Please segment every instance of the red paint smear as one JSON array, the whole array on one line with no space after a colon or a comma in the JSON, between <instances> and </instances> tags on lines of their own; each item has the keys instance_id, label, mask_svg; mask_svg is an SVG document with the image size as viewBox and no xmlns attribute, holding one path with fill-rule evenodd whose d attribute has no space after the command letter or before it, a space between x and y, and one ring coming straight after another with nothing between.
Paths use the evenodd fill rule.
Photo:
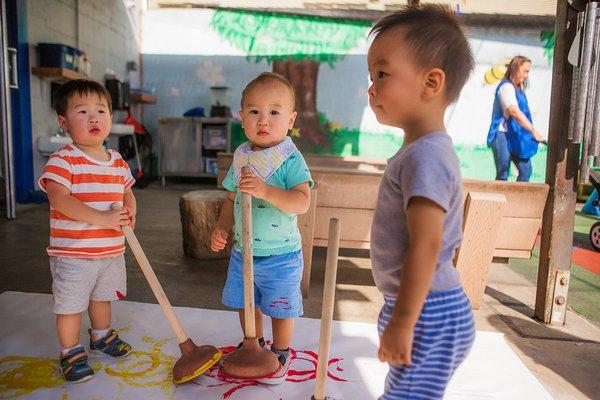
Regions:
<instances>
[{"instance_id":1,"label":"red paint smear","mask_svg":"<svg viewBox=\"0 0 600 400\"><path fill-rule=\"evenodd\" d=\"M192 381L193 384L205 387L219 387L227 385L234 385L224 393L222 399L226 400L230 399L233 394L246 387L255 386L261 387L270 390L267 386L262 385L253 380L241 379L229 377L225 375L221 372L220 365L216 365L204 374L219 381L219 383L209 385L205 385ZM290 348L292 360L300 360L305 361L311 365L307 369L301 370L290 369L287 376L286 382L297 383L305 382L311 380L316 379L316 373L318 361L318 354L310 350L298 351ZM340 358L333 358L328 361L328 367L327 376L331 379L338 382L348 382L344 378L334 375L334 372L342 372L345 370L338 364L344 359ZM220 348L224 355L228 354L236 350L236 346L227 346ZM329 367L336 364L332 372Z\"/></svg>"},{"instance_id":2,"label":"red paint smear","mask_svg":"<svg viewBox=\"0 0 600 400\"><path fill-rule=\"evenodd\" d=\"M279 304L285 304L285 305L289 304L289 301L287 300L277 300L270 303L271 307L272 306Z\"/></svg>"}]
</instances>

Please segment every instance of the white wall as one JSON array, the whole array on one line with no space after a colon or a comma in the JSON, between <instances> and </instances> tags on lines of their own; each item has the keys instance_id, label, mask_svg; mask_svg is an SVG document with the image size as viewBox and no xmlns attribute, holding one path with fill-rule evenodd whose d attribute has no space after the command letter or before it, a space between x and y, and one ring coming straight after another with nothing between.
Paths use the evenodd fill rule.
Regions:
<instances>
[{"instance_id":1,"label":"white wall","mask_svg":"<svg viewBox=\"0 0 600 400\"><path fill-rule=\"evenodd\" d=\"M126 62L131 61L139 62L139 50L136 36L138 17L142 1L106 0L28 0L27 5L28 27L28 41L30 45L30 66L37 66L37 55L35 45L39 42L56 42L79 48L87 53L92 66L92 78L102 82L107 69L114 71L120 79L129 80L132 86L136 87L140 86L139 73L135 72L128 74L126 70ZM30 75L34 178L37 180L47 159L39 154L36 145L38 137L52 135L57 129L56 114L51 107L50 90L50 81ZM133 8L126 8L125 3L133 3Z\"/></svg>"}]
</instances>

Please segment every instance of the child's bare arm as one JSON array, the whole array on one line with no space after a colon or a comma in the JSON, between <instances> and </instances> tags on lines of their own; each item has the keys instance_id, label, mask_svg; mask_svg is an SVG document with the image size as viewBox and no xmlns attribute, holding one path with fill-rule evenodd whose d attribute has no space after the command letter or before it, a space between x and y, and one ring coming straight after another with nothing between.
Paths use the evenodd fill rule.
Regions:
<instances>
[{"instance_id":1,"label":"child's bare arm","mask_svg":"<svg viewBox=\"0 0 600 400\"><path fill-rule=\"evenodd\" d=\"M95 225L119 230L121 225L126 225L129 221L127 210L119 210L99 211L88 206L79 200L72 196L68 188L59 183L48 179L46 182L46 191L52 208L69 217L75 220Z\"/></svg>"},{"instance_id":2,"label":"child's bare arm","mask_svg":"<svg viewBox=\"0 0 600 400\"><path fill-rule=\"evenodd\" d=\"M131 188L130 188L125 191L123 199L123 204L124 208L128 211L130 219L129 226L133 229L135 229L137 209L137 203L133 192Z\"/></svg>"},{"instance_id":3,"label":"child's bare arm","mask_svg":"<svg viewBox=\"0 0 600 400\"><path fill-rule=\"evenodd\" d=\"M284 212L296 214L303 214L307 212L310 205L310 188L308 182L302 183L288 190L275 187L268 184L261 179L250 172L244 172L238 186L240 191L250 194L257 198L262 199L272 204Z\"/></svg>"},{"instance_id":4,"label":"child's bare arm","mask_svg":"<svg viewBox=\"0 0 600 400\"><path fill-rule=\"evenodd\" d=\"M308 182L304 182L288 190L278 188L270 185L265 185L268 187L264 199L281 210L285 212L296 214L303 214L307 212L310 205L310 188Z\"/></svg>"},{"instance_id":5,"label":"child's bare arm","mask_svg":"<svg viewBox=\"0 0 600 400\"><path fill-rule=\"evenodd\" d=\"M382 336L379 354L379 358L392 364L410 364L413 333L413 329L418 319L431 284L441 249L445 211L433 201L422 197L412 197L410 201L406 212L409 237L409 243L403 267L398 297L389 322Z\"/></svg>"},{"instance_id":6,"label":"child's bare arm","mask_svg":"<svg viewBox=\"0 0 600 400\"><path fill-rule=\"evenodd\" d=\"M211 249L214 251L219 251L226 247L228 234L234 223L234 215L233 211L236 192L229 192L227 197L224 202L221 210L216 228L213 231L211 235Z\"/></svg>"}]
</instances>

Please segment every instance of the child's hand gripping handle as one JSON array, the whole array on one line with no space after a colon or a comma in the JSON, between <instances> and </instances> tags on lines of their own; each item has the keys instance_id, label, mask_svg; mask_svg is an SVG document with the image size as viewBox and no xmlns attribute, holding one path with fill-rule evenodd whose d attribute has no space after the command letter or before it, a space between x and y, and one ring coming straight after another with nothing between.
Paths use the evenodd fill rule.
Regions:
<instances>
[{"instance_id":1,"label":"child's hand gripping handle","mask_svg":"<svg viewBox=\"0 0 600 400\"><path fill-rule=\"evenodd\" d=\"M179 343L185 342L188 338L183 329L177 317L174 312L170 303L148 260L131 227L127 225L122 225L121 228L138 263L155 296L159 303L173 331L177 337ZM124 208L118 203L112 203L111 209L118 210Z\"/></svg>"}]
</instances>

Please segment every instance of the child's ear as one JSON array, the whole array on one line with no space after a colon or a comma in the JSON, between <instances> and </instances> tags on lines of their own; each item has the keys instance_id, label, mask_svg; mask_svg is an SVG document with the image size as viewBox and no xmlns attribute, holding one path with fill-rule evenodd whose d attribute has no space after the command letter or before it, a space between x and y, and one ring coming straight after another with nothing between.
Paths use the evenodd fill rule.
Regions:
<instances>
[{"instance_id":1,"label":"child's ear","mask_svg":"<svg viewBox=\"0 0 600 400\"><path fill-rule=\"evenodd\" d=\"M238 112L240 119L241 126L243 129L243 111L241 108Z\"/></svg>"},{"instance_id":2,"label":"child's ear","mask_svg":"<svg viewBox=\"0 0 600 400\"><path fill-rule=\"evenodd\" d=\"M423 82L423 95L424 99L430 99L435 97L444 90L445 82L445 75L444 71L439 68L433 68L427 71L426 71Z\"/></svg>"},{"instance_id":3,"label":"child's ear","mask_svg":"<svg viewBox=\"0 0 600 400\"><path fill-rule=\"evenodd\" d=\"M288 129L292 129L294 125L296 117L297 117L297 113L295 110L290 116L289 124Z\"/></svg>"},{"instance_id":4,"label":"child's ear","mask_svg":"<svg viewBox=\"0 0 600 400\"><path fill-rule=\"evenodd\" d=\"M67 121L65 117L59 114L57 118L59 126L64 132L68 132L68 130Z\"/></svg>"}]
</instances>

